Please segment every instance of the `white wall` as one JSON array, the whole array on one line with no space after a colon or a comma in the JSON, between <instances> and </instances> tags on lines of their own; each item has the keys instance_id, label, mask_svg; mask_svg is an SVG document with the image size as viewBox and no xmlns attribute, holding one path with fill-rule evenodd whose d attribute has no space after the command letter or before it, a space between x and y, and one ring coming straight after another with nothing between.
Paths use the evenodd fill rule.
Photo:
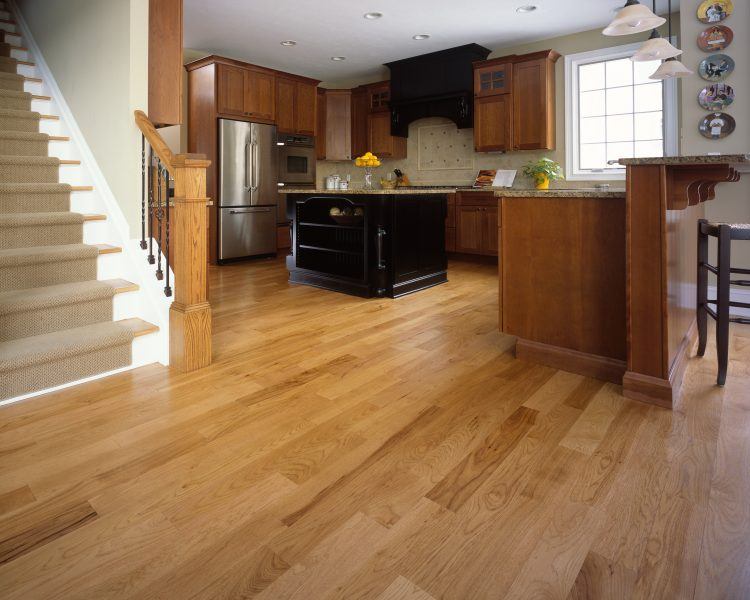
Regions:
<instances>
[{"instance_id":1,"label":"white wall","mask_svg":"<svg viewBox=\"0 0 750 600\"><path fill-rule=\"evenodd\" d=\"M725 81L735 89L735 102L724 111L733 116L737 124L736 131L722 140L709 140L699 134L698 125L707 112L697 102L698 93L707 83L698 74L698 66L701 60L709 55L698 48L696 41L698 34L708 26L699 21L696 16L699 0L683 0L681 15L682 47L684 51L681 61L696 74L682 79L682 131L681 142L682 154L689 155L713 152L726 153L750 153L750 2L744 0L734 1L734 14L722 23L734 30L734 39L730 46L722 52L734 58L736 65L735 70ZM750 173L745 173L741 182L720 184L717 188L717 198L706 205L707 217L711 220L750 223ZM733 248L733 263L740 267L750 268L750 243L736 242Z\"/></svg>"},{"instance_id":2,"label":"white wall","mask_svg":"<svg viewBox=\"0 0 750 600\"><path fill-rule=\"evenodd\" d=\"M132 238L138 236L140 228L140 134L134 123L133 110L147 107L148 0L15 0L35 39L127 220Z\"/></svg>"}]
</instances>

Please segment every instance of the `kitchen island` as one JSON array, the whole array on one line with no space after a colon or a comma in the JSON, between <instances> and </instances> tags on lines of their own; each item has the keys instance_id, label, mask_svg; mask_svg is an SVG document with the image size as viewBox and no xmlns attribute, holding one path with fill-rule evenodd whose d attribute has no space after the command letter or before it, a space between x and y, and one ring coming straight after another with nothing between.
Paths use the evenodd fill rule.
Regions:
<instances>
[{"instance_id":1,"label":"kitchen island","mask_svg":"<svg viewBox=\"0 0 750 600\"><path fill-rule=\"evenodd\" d=\"M286 188L279 191L287 196L287 217L292 223L292 252L287 258L290 281L363 297L400 297L447 281L447 262L445 248L446 197L456 188L347 190L303 189ZM349 213L343 218L331 212Z\"/></svg>"}]
</instances>

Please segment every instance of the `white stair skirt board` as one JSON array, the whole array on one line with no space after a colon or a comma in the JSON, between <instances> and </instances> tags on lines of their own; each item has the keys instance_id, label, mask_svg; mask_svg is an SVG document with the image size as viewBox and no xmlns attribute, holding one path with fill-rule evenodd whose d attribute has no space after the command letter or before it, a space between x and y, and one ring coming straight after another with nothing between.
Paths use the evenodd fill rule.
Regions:
<instances>
[{"instance_id":1,"label":"white stair skirt board","mask_svg":"<svg viewBox=\"0 0 750 600\"><path fill-rule=\"evenodd\" d=\"M14 51L14 57L35 63L35 66L24 66L24 75L41 79L42 83L28 80L24 85L25 91L37 95L51 97L51 100L32 100L32 109L44 114L58 116L59 120L42 120L39 127L42 132L55 136L67 136L70 141L50 142L50 156L81 161L79 165L60 166L60 181L76 186L93 186L93 191L75 191L71 193L71 211L105 216L106 220L86 222L84 226L84 242L88 244L108 244L123 248L121 253L101 255L98 259L98 279L125 279L139 285L139 290L116 295L113 301L114 320L138 317L159 327L159 332L133 339L132 345L132 364L128 367L4 401L0 405L39 395L156 362L167 365L169 361L169 307L172 301L163 294L164 282L156 279L154 266L147 263L146 254L140 247L138 238L131 240L127 223L119 206L47 64L17 7L10 1L5 4L13 13L19 35L6 37L8 43L27 47L28 51ZM134 136L139 135L133 121Z\"/></svg>"}]
</instances>

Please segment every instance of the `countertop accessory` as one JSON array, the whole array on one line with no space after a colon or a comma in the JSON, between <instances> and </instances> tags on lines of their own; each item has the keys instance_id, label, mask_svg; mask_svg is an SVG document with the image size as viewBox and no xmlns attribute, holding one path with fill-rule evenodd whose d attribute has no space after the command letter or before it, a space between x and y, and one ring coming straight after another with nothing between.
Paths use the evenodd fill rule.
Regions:
<instances>
[{"instance_id":1,"label":"countertop accessory","mask_svg":"<svg viewBox=\"0 0 750 600\"><path fill-rule=\"evenodd\" d=\"M560 165L556 162L546 157L536 161L527 163L523 168L523 175L534 179L536 189L543 190L549 189L550 180L562 179L562 171Z\"/></svg>"},{"instance_id":2,"label":"countertop accessory","mask_svg":"<svg viewBox=\"0 0 750 600\"><path fill-rule=\"evenodd\" d=\"M731 43L733 39L733 32L731 28L723 25L714 25L709 27L699 34L697 41L699 48L706 52L712 52L721 51L727 48Z\"/></svg>"},{"instance_id":3,"label":"countertop accessory","mask_svg":"<svg viewBox=\"0 0 750 600\"><path fill-rule=\"evenodd\" d=\"M380 180L380 184L383 189L396 189L398 185L398 181L396 180L390 180L381 178Z\"/></svg>"},{"instance_id":4,"label":"countertop accessory","mask_svg":"<svg viewBox=\"0 0 750 600\"><path fill-rule=\"evenodd\" d=\"M699 126L699 130L702 135L709 139L721 139L726 137L734 131L736 124L734 118L729 114L721 112L716 112L708 115L702 120Z\"/></svg>"},{"instance_id":5,"label":"countertop accessory","mask_svg":"<svg viewBox=\"0 0 750 600\"><path fill-rule=\"evenodd\" d=\"M702 78L708 81L715 82L720 82L727 78L733 71L735 67L734 60L729 56L725 54L714 54L702 60L699 66L699 73Z\"/></svg>"},{"instance_id":6,"label":"countertop accessory","mask_svg":"<svg viewBox=\"0 0 750 600\"><path fill-rule=\"evenodd\" d=\"M698 93L698 102L704 109L712 111L719 111L733 103L734 98L734 90L730 85L723 83L716 83L705 87Z\"/></svg>"},{"instance_id":7,"label":"countertop accessory","mask_svg":"<svg viewBox=\"0 0 750 600\"><path fill-rule=\"evenodd\" d=\"M733 4L732 0L704 0L699 6L697 10L697 18L704 23L715 23L723 21L733 13Z\"/></svg>"},{"instance_id":8,"label":"countertop accessory","mask_svg":"<svg viewBox=\"0 0 750 600\"><path fill-rule=\"evenodd\" d=\"M326 177L325 181L325 185L326 189L332 190L339 189L341 179L339 175L333 174Z\"/></svg>"},{"instance_id":9,"label":"countertop accessory","mask_svg":"<svg viewBox=\"0 0 750 600\"><path fill-rule=\"evenodd\" d=\"M374 155L369 151L363 155L355 159L355 166L365 169L365 176L364 189L373 189L372 177L373 173L373 168L381 166L381 163L377 156Z\"/></svg>"}]
</instances>

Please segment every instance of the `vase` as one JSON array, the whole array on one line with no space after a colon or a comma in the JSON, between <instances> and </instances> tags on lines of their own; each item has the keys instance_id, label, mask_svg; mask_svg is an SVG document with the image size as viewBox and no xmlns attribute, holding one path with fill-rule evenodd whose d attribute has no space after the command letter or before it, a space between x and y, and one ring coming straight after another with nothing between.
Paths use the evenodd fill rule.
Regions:
<instances>
[{"instance_id":1,"label":"vase","mask_svg":"<svg viewBox=\"0 0 750 600\"><path fill-rule=\"evenodd\" d=\"M550 181L548 177L543 174L541 174L536 177L536 189L541 190L549 190Z\"/></svg>"},{"instance_id":2,"label":"vase","mask_svg":"<svg viewBox=\"0 0 750 600\"><path fill-rule=\"evenodd\" d=\"M373 180L372 182L373 174L373 169L370 167L365 167L365 172L364 189L370 190L373 189Z\"/></svg>"}]
</instances>

